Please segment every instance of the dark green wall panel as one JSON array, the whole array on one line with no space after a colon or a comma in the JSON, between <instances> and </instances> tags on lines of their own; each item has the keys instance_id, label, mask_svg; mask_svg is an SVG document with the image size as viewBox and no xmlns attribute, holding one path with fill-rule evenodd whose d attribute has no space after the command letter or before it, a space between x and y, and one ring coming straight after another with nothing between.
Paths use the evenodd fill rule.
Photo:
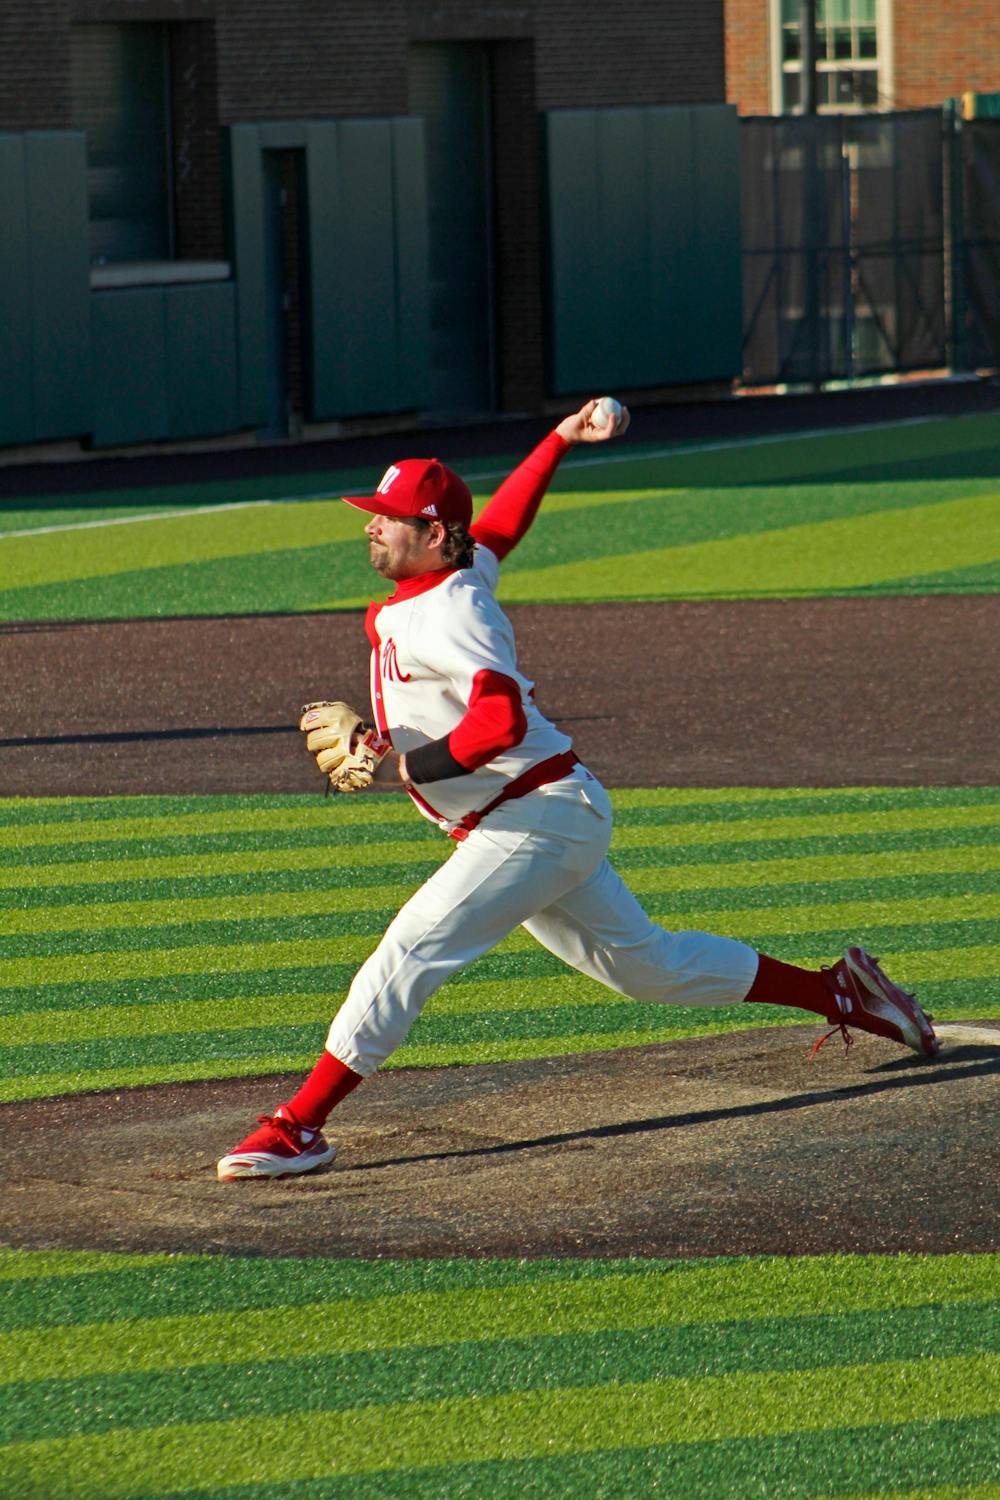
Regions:
<instances>
[{"instance_id":1,"label":"dark green wall panel","mask_svg":"<svg viewBox=\"0 0 1000 1500\"><path fill-rule=\"evenodd\" d=\"M426 406L443 419L473 418L494 410L497 403L497 305L495 263L499 242L495 214L495 171L492 117L494 86L491 49L485 42L443 41L412 45L407 57L407 86L410 108L422 124L426 159L427 275L429 317Z\"/></svg>"},{"instance_id":2,"label":"dark green wall panel","mask_svg":"<svg viewBox=\"0 0 1000 1500\"><path fill-rule=\"evenodd\" d=\"M308 416L313 422L342 415L338 394L350 373L349 354L344 338L340 309L345 289L338 280L340 269L349 260L338 244L347 211L343 198L338 131L335 122L320 122L310 127L305 162L307 272L310 290L309 333L308 345L310 364L307 383L310 405Z\"/></svg>"},{"instance_id":3,"label":"dark green wall panel","mask_svg":"<svg viewBox=\"0 0 1000 1500\"><path fill-rule=\"evenodd\" d=\"M176 439L206 436L237 430L240 424L236 350L235 287L230 283L170 287L164 291L167 405L170 437Z\"/></svg>"},{"instance_id":4,"label":"dark green wall panel","mask_svg":"<svg viewBox=\"0 0 1000 1500\"><path fill-rule=\"evenodd\" d=\"M255 124L231 126L226 132L226 199L229 247L236 285L236 313L240 426L256 428L264 424L267 415L265 287L264 262L264 222L259 130Z\"/></svg>"},{"instance_id":5,"label":"dark green wall panel","mask_svg":"<svg viewBox=\"0 0 1000 1500\"><path fill-rule=\"evenodd\" d=\"M235 431L240 427L236 360L235 291L232 283L168 286L96 293L93 300L94 396L93 445L101 447L206 436Z\"/></svg>"},{"instance_id":6,"label":"dark green wall panel","mask_svg":"<svg viewBox=\"0 0 1000 1500\"><path fill-rule=\"evenodd\" d=\"M243 426L261 426L266 419L267 347L265 335L266 281L261 173L261 150L304 149L305 161L306 330L303 345L309 364L306 374L307 420L317 422L418 408L424 403L427 335L426 214L421 123L413 118L387 120L310 121L237 125L228 130L227 166L231 257L237 286L240 412Z\"/></svg>"},{"instance_id":7,"label":"dark green wall panel","mask_svg":"<svg viewBox=\"0 0 1000 1500\"><path fill-rule=\"evenodd\" d=\"M85 143L82 134L70 132L32 132L0 138L0 443L13 444L78 437L89 432L91 409L89 386L90 346Z\"/></svg>"},{"instance_id":8,"label":"dark green wall panel","mask_svg":"<svg viewBox=\"0 0 1000 1500\"><path fill-rule=\"evenodd\" d=\"M306 157L307 278L304 350L313 363L305 382L313 421L424 408L426 401L428 302L424 126L416 119L292 122L237 125L226 131L226 183L232 282L90 290L85 140L81 132L38 132L0 137L0 328L0 443L10 444L80 437L100 447L185 438L261 426L265 422L268 360L261 149L300 149Z\"/></svg>"},{"instance_id":9,"label":"dark green wall panel","mask_svg":"<svg viewBox=\"0 0 1000 1500\"><path fill-rule=\"evenodd\" d=\"M309 202L323 204L322 217L311 220L310 259L314 305L313 340L313 401L316 418L344 415L346 410L381 411L396 404L396 290L395 283L391 132L384 122L355 122L336 125L332 141L327 127L313 127L311 140L321 133L325 139L309 149Z\"/></svg>"},{"instance_id":10,"label":"dark green wall panel","mask_svg":"<svg viewBox=\"0 0 1000 1500\"><path fill-rule=\"evenodd\" d=\"M548 362L551 393L614 388L638 388L730 379L740 374L741 286L738 119L733 107L712 106L553 111L543 118L548 230Z\"/></svg>"},{"instance_id":11,"label":"dark green wall panel","mask_svg":"<svg viewBox=\"0 0 1000 1500\"><path fill-rule=\"evenodd\" d=\"M396 343L397 373L401 403L419 410L427 407L429 337L428 258L425 145L422 121L402 118L392 122L395 245L398 282L396 297L397 338Z\"/></svg>"},{"instance_id":12,"label":"dark green wall panel","mask_svg":"<svg viewBox=\"0 0 1000 1500\"><path fill-rule=\"evenodd\" d=\"M367 120L310 124L307 149L308 233L312 310L312 419L317 421L419 407L423 402L422 359L427 337L426 268L426 216L420 122L414 120Z\"/></svg>"},{"instance_id":13,"label":"dark green wall panel","mask_svg":"<svg viewBox=\"0 0 1000 1500\"><path fill-rule=\"evenodd\" d=\"M641 347L640 386L663 383L663 351L670 351L669 382L684 383L698 379L700 342L698 310L692 303L690 265L696 250L695 178L690 109L662 111L649 120L645 146L650 244L656 248L649 258L647 274L650 291L650 310L646 337Z\"/></svg>"},{"instance_id":14,"label":"dark green wall panel","mask_svg":"<svg viewBox=\"0 0 1000 1500\"><path fill-rule=\"evenodd\" d=\"M169 417L166 393L166 352L162 287L138 290L118 290L93 294L93 385L94 405L93 442L100 447L164 439L169 436Z\"/></svg>"},{"instance_id":15,"label":"dark green wall panel","mask_svg":"<svg viewBox=\"0 0 1000 1500\"><path fill-rule=\"evenodd\" d=\"M606 248L598 227L601 174L595 168L598 133L598 111L565 111L545 116L544 139L548 214L547 337L550 367L550 384L554 391L573 388L574 372L602 368L607 337L606 319L593 313L601 307L601 274ZM595 361L593 349L595 339L600 353Z\"/></svg>"},{"instance_id":16,"label":"dark green wall panel","mask_svg":"<svg viewBox=\"0 0 1000 1500\"><path fill-rule=\"evenodd\" d=\"M33 361L30 304L29 243L23 137L18 135L0 135L0 338L0 444L28 444L34 438L32 365Z\"/></svg>"},{"instance_id":17,"label":"dark green wall panel","mask_svg":"<svg viewBox=\"0 0 1000 1500\"><path fill-rule=\"evenodd\" d=\"M24 135L30 268L33 368L34 436L38 441L85 434L90 428L90 305L85 137L77 132L37 132Z\"/></svg>"},{"instance_id":18,"label":"dark green wall panel","mask_svg":"<svg viewBox=\"0 0 1000 1500\"><path fill-rule=\"evenodd\" d=\"M703 345L703 366L705 379L739 375L742 364L742 234L739 199L740 165L739 124L735 111L725 108L692 110L694 128L692 134L697 250L696 284L701 293L696 302Z\"/></svg>"},{"instance_id":19,"label":"dark green wall panel","mask_svg":"<svg viewBox=\"0 0 1000 1500\"><path fill-rule=\"evenodd\" d=\"M338 296L338 324L329 343L340 351L340 379L330 407L342 403L344 393L354 387L359 410L396 406L399 399L396 363L396 307L395 238L391 128L387 123L359 121L338 125L341 204L344 216L331 249L337 289L353 287L353 296ZM323 343L321 328L316 327L317 342Z\"/></svg>"},{"instance_id":20,"label":"dark green wall panel","mask_svg":"<svg viewBox=\"0 0 1000 1500\"><path fill-rule=\"evenodd\" d=\"M640 110L610 110L599 118L592 159L598 183L595 225L599 239L595 257L598 272L594 305L602 311L595 330L599 341L593 356L605 371L605 384L620 388L637 383L631 377L635 354L635 329L645 326L649 305L648 273L650 249L644 160L645 156L644 123ZM630 262L628 274L622 274L622 254L626 247ZM623 246L620 232L627 226L629 233Z\"/></svg>"},{"instance_id":21,"label":"dark green wall panel","mask_svg":"<svg viewBox=\"0 0 1000 1500\"><path fill-rule=\"evenodd\" d=\"M310 126L308 121L264 121L257 125L260 148L270 150L283 150L302 149L306 148Z\"/></svg>"}]
</instances>

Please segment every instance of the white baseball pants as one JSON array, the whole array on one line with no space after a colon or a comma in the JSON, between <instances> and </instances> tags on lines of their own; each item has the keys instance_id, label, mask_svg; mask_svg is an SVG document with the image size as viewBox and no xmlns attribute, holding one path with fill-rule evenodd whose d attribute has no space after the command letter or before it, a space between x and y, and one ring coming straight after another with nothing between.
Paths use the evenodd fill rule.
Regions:
<instances>
[{"instance_id":1,"label":"white baseball pants","mask_svg":"<svg viewBox=\"0 0 1000 1500\"><path fill-rule=\"evenodd\" d=\"M755 951L739 941L696 932L671 933L653 923L606 859L612 828L611 804L603 787L581 766L571 776L501 805L477 827L401 909L373 953L359 970L328 1034L327 1050L362 1077L370 1076L404 1039L430 996L450 977L497 944L518 925L567 964L631 999L687 1005L723 1005L742 1001L752 985L759 961Z\"/></svg>"}]
</instances>

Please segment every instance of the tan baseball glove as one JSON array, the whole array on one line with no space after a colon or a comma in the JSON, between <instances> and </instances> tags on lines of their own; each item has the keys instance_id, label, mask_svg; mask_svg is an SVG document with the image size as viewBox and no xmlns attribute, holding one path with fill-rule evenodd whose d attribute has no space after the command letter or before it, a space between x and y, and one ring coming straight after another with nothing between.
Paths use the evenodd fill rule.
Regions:
<instances>
[{"instance_id":1,"label":"tan baseball glove","mask_svg":"<svg viewBox=\"0 0 1000 1500\"><path fill-rule=\"evenodd\" d=\"M314 756L320 770L328 777L330 785L338 792L363 790L370 787L380 763L391 748L389 741L379 736L375 730L366 728L360 715L344 702L321 701L304 705L300 714L299 729L306 734L306 747Z\"/></svg>"}]
</instances>

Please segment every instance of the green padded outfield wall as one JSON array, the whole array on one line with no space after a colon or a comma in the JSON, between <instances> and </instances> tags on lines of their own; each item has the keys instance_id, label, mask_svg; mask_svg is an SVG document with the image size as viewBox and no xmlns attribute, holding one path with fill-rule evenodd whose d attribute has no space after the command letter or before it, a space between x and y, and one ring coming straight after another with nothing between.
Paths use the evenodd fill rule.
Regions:
<instances>
[{"instance_id":1,"label":"green padded outfield wall","mask_svg":"<svg viewBox=\"0 0 1000 1500\"><path fill-rule=\"evenodd\" d=\"M90 315L85 139L79 132L32 132L0 136L0 417L0 443L11 445L78 437L89 431Z\"/></svg>"},{"instance_id":2,"label":"green padded outfield wall","mask_svg":"<svg viewBox=\"0 0 1000 1500\"><path fill-rule=\"evenodd\" d=\"M265 305L264 206L259 127L253 124L233 126L224 131L226 174L227 236L236 289L239 426L260 428L267 418L266 329Z\"/></svg>"},{"instance_id":3,"label":"green padded outfield wall","mask_svg":"<svg viewBox=\"0 0 1000 1500\"><path fill-rule=\"evenodd\" d=\"M307 271L309 421L425 407L428 314L426 197L422 121L391 119L239 125L228 131L228 206L235 281L90 290L86 144L82 132L0 134L0 442L9 446L61 439L91 439L95 447L207 436L260 426L265 417L266 359L261 150L302 149L306 157Z\"/></svg>"},{"instance_id":4,"label":"green padded outfield wall","mask_svg":"<svg viewBox=\"0 0 1000 1500\"><path fill-rule=\"evenodd\" d=\"M307 158L309 235L313 310L312 347L312 390L316 420L364 414L420 409L427 406L428 295L427 278L427 225L423 122L413 117L388 120L338 122L335 127L311 126Z\"/></svg>"},{"instance_id":5,"label":"green padded outfield wall","mask_svg":"<svg viewBox=\"0 0 1000 1500\"><path fill-rule=\"evenodd\" d=\"M163 289L156 286L94 293L92 310L94 366L93 387L93 441L99 447L165 439L168 431L163 315Z\"/></svg>"},{"instance_id":6,"label":"green padded outfield wall","mask_svg":"<svg viewBox=\"0 0 1000 1500\"><path fill-rule=\"evenodd\" d=\"M91 439L96 447L220 434L238 429L235 296L231 282L92 291L90 286L86 146L82 132L31 132L0 135L0 432L0 444L11 446L64 439Z\"/></svg>"},{"instance_id":7,"label":"green padded outfield wall","mask_svg":"<svg viewBox=\"0 0 1000 1500\"><path fill-rule=\"evenodd\" d=\"M739 124L735 107L725 105L551 111L543 116L547 222L548 381L551 395L584 390L641 388L730 380L741 373L742 326Z\"/></svg>"},{"instance_id":8,"label":"green padded outfield wall","mask_svg":"<svg viewBox=\"0 0 1000 1500\"><path fill-rule=\"evenodd\" d=\"M238 124L228 129L226 159L230 254L235 268L239 351L239 404L242 426L260 426L266 419L265 253L261 155L263 150L302 150L305 158L306 317L308 421L317 422L425 407L428 316L426 196L422 121L408 117L379 119Z\"/></svg>"},{"instance_id":9,"label":"green padded outfield wall","mask_svg":"<svg viewBox=\"0 0 1000 1500\"><path fill-rule=\"evenodd\" d=\"M232 282L183 285L165 289L164 305L166 382L170 437L177 439L190 439L239 429L238 381L236 343L235 287Z\"/></svg>"},{"instance_id":10,"label":"green padded outfield wall","mask_svg":"<svg viewBox=\"0 0 1000 1500\"><path fill-rule=\"evenodd\" d=\"M34 436L31 372L32 368L28 225L23 135L0 135L0 201L3 205L0 221L0 444L30 443Z\"/></svg>"},{"instance_id":11,"label":"green padded outfield wall","mask_svg":"<svg viewBox=\"0 0 1000 1500\"><path fill-rule=\"evenodd\" d=\"M94 365L92 427L95 448L148 441L188 439L236 431L239 427L235 330L235 292L232 282L113 289L94 293L92 307Z\"/></svg>"}]
</instances>

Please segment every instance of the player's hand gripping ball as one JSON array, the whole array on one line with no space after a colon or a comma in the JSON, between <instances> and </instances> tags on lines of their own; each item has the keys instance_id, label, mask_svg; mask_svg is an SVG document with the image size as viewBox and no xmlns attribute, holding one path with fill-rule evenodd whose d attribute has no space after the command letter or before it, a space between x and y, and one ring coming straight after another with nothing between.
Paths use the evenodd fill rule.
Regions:
<instances>
[{"instance_id":1,"label":"player's hand gripping ball","mask_svg":"<svg viewBox=\"0 0 1000 1500\"><path fill-rule=\"evenodd\" d=\"M622 417L622 406L615 398L608 396L600 398L590 418L592 425L602 429L611 424L614 429L620 424Z\"/></svg>"},{"instance_id":2,"label":"player's hand gripping ball","mask_svg":"<svg viewBox=\"0 0 1000 1500\"><path fill-rule=\"evenodd\" d=\"M304 705L300 712L299 728L306 736L306 748L314 757L320 770L328 777L330 785L339 793L370 788L379 765L391 747L375 730L366 728L359 714L344 702L320 701Z\"/></svg>"}]
</instances>

